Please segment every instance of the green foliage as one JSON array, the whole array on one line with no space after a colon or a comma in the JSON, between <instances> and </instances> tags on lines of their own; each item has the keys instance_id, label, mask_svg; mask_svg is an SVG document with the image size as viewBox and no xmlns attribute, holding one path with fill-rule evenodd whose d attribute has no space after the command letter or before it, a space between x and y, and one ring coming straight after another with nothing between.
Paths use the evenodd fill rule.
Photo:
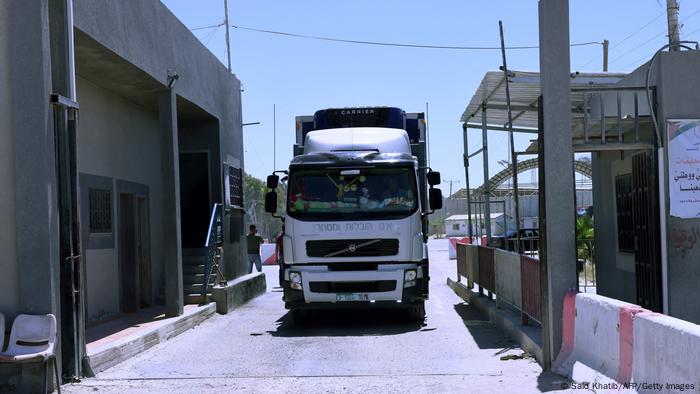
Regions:
<instances>
[{"instance_id":1,"label":"green foliage","mask_svg":"<svg viewBox=\"0 0 700 394\"><path fill-rule=\"evenodd\" d=\"M255 224L260 235L272 242L281 229L282 221L265 212L265 195L268 190L266 186L266 181L256 178L250 174L244 173L243 187L244 191L244 200L246 211L246 232L250 224ZM281 183L277 189L278 199L278 204L277 215L283 215L285 209L286 185ZM258 219L253 222L253 218Z\"/></svg>"},{"instance_id":2,"label":"green foliage","mask_svg":"<svg viewBox=\"0 0 700 394\"><path fill-rule=\"evenodd\" d=\"M589 260L594 254L594 246L593 242L594 236L594 232L593 217L586 215L578 216L576 220L577 248L577 258L584 260Z\"/></svg>"}]
</instances>

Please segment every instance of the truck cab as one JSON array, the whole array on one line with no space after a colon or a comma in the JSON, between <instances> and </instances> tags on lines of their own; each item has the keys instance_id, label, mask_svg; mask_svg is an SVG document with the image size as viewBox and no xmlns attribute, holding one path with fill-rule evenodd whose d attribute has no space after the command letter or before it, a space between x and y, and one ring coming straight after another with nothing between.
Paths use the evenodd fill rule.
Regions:
<instances>
[{"instance_id":1,"label":"truck cab","mask_svg":"<svg viewBox=\"0 0 700 394\"><path fill-rule=\"evenodd\" d=\"M285 173L287 190L284 216L285 232L283 239L284 259L282 276L283 298L286 307L298 315L308 310L321 308L386 307L407 309L413 318L423 320L425 313L424 302L428 297L429 265L426 243L427 215L442 204L441 192L431 186L439 182L439 173L429 172L425 164L425 135L422 114L414 114L416 130L406 126L407 114L395 108L380 107L355 109L344 108L317 111L310 126L308 117L298 117L296 154ZM266 197L266 211L275 214L278 198L275 191L279 177L273 174L268 180L269 193Z\"/></svg>"}]
</instances>

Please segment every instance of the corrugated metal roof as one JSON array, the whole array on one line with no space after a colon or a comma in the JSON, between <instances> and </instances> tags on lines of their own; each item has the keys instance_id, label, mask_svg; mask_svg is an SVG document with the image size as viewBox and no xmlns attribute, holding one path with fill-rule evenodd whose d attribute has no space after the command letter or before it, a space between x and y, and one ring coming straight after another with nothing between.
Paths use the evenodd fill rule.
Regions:
<instances>
[{"instance_id":1,"label":"corrugated metal roof","mask_svg":"<svg viewBox=\"0 0 700 394\"><path fill-rule=\"evenodd\" d=\"M482 125L482 110L484 103L486 106L486 124L500 128L508 126L508 115L504 76L503 71L489 71L484 76L479 86L461 117L460 121L475 125ZM513 122L513 127L517 129L530 129L534 131L538 128L537 100L540 94L540 77L539 72L509 71L509 84ZM589 87L593 88L610 87L627 75L623 73L572 73L571 80L571 87ZM572 109L583 106L585 93L580 91L571 91L571 101Z\"/></svg>"}]
</instances>

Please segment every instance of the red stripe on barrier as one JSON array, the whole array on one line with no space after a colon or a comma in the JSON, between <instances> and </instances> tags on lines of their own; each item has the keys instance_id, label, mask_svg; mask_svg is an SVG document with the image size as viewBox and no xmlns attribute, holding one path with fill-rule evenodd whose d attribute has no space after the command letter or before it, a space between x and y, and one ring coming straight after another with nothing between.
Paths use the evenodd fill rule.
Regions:
<instances>
[{"instance_id":1,"label":"red stripe on barrier","mask_svg":"<svg viewBox=\"0 0 700 394\"><path fill-rule=\"evenodd\" d=\"M631 381L633 369L633 349L634 337L633 322L636 314L643 312L647 312L647 310L636 306L625 306L621 308L619 316L619 334L620 338L619 349L619 355L620 365L619 365L617 381L621 383L628 383Z\"/></svg>"},{"instance_id":2,"label":"red stripe on barrier","mask_svg":"<svg viewBox=\"0 0 700 394\"><path fill-rule=\"evenodd\" d=\"M272 255L263 261L263 265L275 265L277 264L277 260L275 255L274 254Z\"/></svg>"},{"instance_id":3,"label":"red stripe on barrier","mask_svg":"<svg viewBox=\"0 0 700 394\"><path fill-rule=\"evenodd\" d=\"M562 327L562 345L559 353L555 361L554 365L560 365L567 360L573 350L575 339L575 317L576 313L575 308L575 301L577 292L572 290L565 295L563 302Z\"/></svg>"}]
</instances>

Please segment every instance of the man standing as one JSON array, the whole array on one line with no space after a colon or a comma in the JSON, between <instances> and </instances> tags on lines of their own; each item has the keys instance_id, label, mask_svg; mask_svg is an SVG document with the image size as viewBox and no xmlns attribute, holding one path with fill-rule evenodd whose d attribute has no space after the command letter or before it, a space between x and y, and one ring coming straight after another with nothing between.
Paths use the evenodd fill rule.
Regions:
<instances>
[{"instance_id":1,"label":"man standing","mask_svg":"<svg viewBox=\"0 0 700 394\"><path fill-rule=\"evenodd\" d=\"M260 245L264 242L261 236L257 234L256 226L252 224L249 227L249 232L247 236L247 250L249 266L249 273L253 273L252 272L254 264L258 272L262 272L262 264L260 254Z\"/></svg>"}]
</instances>

